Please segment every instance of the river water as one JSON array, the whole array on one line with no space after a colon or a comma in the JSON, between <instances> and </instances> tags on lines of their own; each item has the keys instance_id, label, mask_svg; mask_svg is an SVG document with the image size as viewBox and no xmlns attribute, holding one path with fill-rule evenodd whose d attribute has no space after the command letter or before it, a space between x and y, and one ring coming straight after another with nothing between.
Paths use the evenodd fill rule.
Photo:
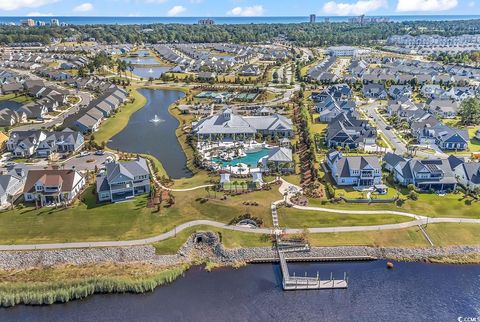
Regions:
<instances>
[{"instance_id":1,"label":"river water","mask_svg":"<svg viewBox=\"0 0 480 322\"><path fill-rule=\"evenodd\" d=\"M320 277L329 278L331 271L337 279L343 277L343 272L348 272L350 288L343 290L300 291L282 292L281 287L281 276L279 264L256 264L237 269L220 269L209 273L196 266L172 284L157 288L154 292L140 295L132 294L95 295L84 300L39 307L23 306L0 310L0 321L196 321L409 321L457 321L458 317L480 317L480 265L453 266L418 263L395 263L394 270L387 270L385 261L333 263L303 263L289 264L291 273L302 274L306 271L313 276L319 270Z\"/></svg>"},{"instance_id":2,"label":"river water","mask_svg":"<svg viewBox=\"0 0 480 322\"><path fill-rule=\"evenodd\" d=\"M168 108L172 104L184 96L184 93L180 91L141 89L138 91L146 97L147 101L146 105L131 116L128 124L121 132L114 136L107 145L111 149L134 153L142 153L149 154L157 158L162 164L169 176L174 179L193 176L191 172L188 168L186 156L176 136L175 131L179 125L179 121L169 113ZM160 122L152 122L156 115Z\"/></svg>"}]
</instances>

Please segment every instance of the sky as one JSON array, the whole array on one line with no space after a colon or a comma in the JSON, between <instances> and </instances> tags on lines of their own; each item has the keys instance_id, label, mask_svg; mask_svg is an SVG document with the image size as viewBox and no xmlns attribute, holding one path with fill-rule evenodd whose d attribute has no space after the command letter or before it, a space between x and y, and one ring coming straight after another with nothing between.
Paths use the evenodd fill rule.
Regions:
<instances>
[{"instance_id":1,"label":"sky","mask_svg":"<svg viewBox=\"0 0 480 322\"><path fill-rule=\"evenodd\" d=\"M322 16L345 16L365 14L370 15L447 15L471 15L480 14L480 0L0 0L0 16L160 16L195 16L200 17L243 16L307 16L312 13Z\"/></svg>"}]
</instances>

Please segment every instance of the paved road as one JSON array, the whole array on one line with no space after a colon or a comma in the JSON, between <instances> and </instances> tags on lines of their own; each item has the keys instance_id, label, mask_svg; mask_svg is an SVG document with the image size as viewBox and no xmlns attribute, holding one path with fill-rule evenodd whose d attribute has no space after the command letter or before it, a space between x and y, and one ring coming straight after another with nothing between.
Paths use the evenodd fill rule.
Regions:
<instances>
[{"instance_id":1,"label":"paved road","mask_svg":"<svg viewBox=\"0 0 480 322\"><path fill-rule=\"evenodd\" d=\"M392 145L395 153L401 155L407 152L406 146L397 136L394 132L392 128L387 129L388 126L384 120L379 114L377 110L379 106L380 106L378 102L372 102L374 103L369 103L363 107L366 111L368 115L372 118L376 125L379 130L384 134L387 139Z\"/></svg>"},{"instance_id":2,"label":"paved road","mask_svg":"<svg viewBox=\"0 0 480 322\"><path fill-rule=\"evenodd\" d=\"M393 128L387 129L388 125L383 118L379 114L378 110L381 105L377 102L370 102L363 106L367 113L369 117L371 117L375 123L378 129L384 134L387 139L393 146L396 154L404 154L408 152L406 144L402 142L396 133ZM435 145L430 147L436 152L430 153L425 151L417 150L415 153L416 156L427 158L437 157L440 158L445 158L449 156L443 152Z\"/></svg>"}]
</instances>

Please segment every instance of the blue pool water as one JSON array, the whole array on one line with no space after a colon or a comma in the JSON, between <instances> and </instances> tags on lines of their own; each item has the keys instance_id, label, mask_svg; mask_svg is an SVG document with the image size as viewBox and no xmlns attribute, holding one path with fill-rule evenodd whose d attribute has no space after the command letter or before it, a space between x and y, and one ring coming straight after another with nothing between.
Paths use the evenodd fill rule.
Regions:
<instances>
[{"instance_id":1,"label":"blue pool water","mask_svg":"<svg viewBox=\"0 0 480 322\"><path fill-rule=\"evenodd\" d=\"M235 166L240 163L246 164L251 166L252 167L257 167L259 160L264 157L268 155L269 151L268 149L264 148L263 149L257 152L249 153L244 157L238 158L231 161L224 161L218 158L212 158L212 161L216 163L225 167L226 166Z\"/></svg>"}]
</instances>

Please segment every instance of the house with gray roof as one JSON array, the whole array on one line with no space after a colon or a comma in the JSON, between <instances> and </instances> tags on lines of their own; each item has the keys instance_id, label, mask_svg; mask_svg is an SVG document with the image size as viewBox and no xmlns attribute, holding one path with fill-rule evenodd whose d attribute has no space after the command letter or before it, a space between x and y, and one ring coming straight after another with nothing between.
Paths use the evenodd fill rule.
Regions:
<instances>
[{"instance_id":1,"label":"house with gray roof","mask_svg":"<svg viewBox=\"0 0 480 322\"><path fill-rule=\"evenodd\" d=\"M367 120L359 119L355 112L344 113L345 112L332 119L328 126L325 138L326 145L330 148L343 147L343 148L347 147L351 149L356 149L375 144L377 136L376 129L371 126Z\"/></svg>"},{"instance_id":2,"label":"house with gray roof","mask_svg":"<svg viewBox=\"0 0 480 322\"><path fill-rule=\"evenodd\" d=\"M409 85L393 85L389 87L388 93L389 95L392 99L409 98L412 96L412 87Z\"/></svg>"},{"instance_id":3,"label":"house with gray roof","mask_svg":"<svg viewBox=\"0 0 480 322\"><path fill-rule=\"evenodd\" d=\"M96 187L97 197L99 202L117 202L127 200L143 194L148 194L150 191L150 175L148 166L146 160L142 158L137 158L136 160L125 162L121 162L113 161L106 164L104 171L99 173L96 178Z\"/></svg>"},{"instance_id":4,"label":"house with gray roof","mask_svg":"<svg viewBox=\"0 0 480 322\"><path fill-rule=\"evenodd\" d=\"M335 99L332 95L328 94L327 98L318 103L316 107L316 111L320 114L319 117L319 121L322 122L328 123L340 114L344 112L353 112L356 107L356 102L349 100L345 100Z\"/></svg>"},{"instance_id":5,"label":"house with gray roof","mask_svg":"<svg viewBox=\"0 0 480 322\"><path fill-rule=\"evenodd\" d=\"M23 191L23 189L26 177L26 171L21 167L13 169L6 174L0 175L0 207L5 207L10 205L16 195L17 195Z\"/></svg>"},{"instance_id":6,"label":"house with gray roof","mask_svg":"<svg viewBox=\"0 0 480 322\"><path fill-rule=\"evenodd\" d=\"M386 99L387 97L387 93L383 84L375 83L364 84L363 87L362 92L364 96L368 98L379 99Z\"/></svg>"},{"instance_id":7,"label":"house with gray roof","mask_svg":"<svg viewBox=\"0 0 480 322\"><path fill-rule=\"evenodd\" d=\"M412 184L418 189L422 191L451 191L455 190L457 182L455 175L451 168L449 161L446 159L426 159L428 160L401 158L404 160L400 160L397 158L390 157L384 160L384 167L393 173L394 179L395 181L404 186Z\"/></svg>"},{"instance_id":8,"label":"house with gray roof","mask_svg":"<svg viewBox=\"0 0 480 322\"><path fill-rule=\"evenodd\" d=\"M294 172L293 163L292 149L285 147L276 147L269 150L268 155L262 159L263 167L266 170L272 167L277 171L286 172Z\"/></svg>"},{"instance_id":9,"label":"house with gray roof","mask_svg":"<svg viewBox=\"0 0 480 322\"><path fill-rule=\"evenodd\" d=\"M413 133L417 139L420 144L436 144L440 148L444 150L466 150L468 147L469 139L469 135L467 130L459 129L448 126L441 123L437 123L436 125L430 126L427 125Z\"/></svg>"},{"instance_id":10,"label":"house with gray roof","mask_svg":"<svg viewBox=\"0 0 480 322\"><path fill-rule=\"evenodd\" d=\"M47 157L53 153L69 153L77 151L81 148L84 143L84 138L81 133L67 128L62 131L52 131L50 132L41 130L23 131L15 131L11 132L9 139L6 144L7 150L17 157L29 157L35 154L40 157Z\"/></svg>"},{"instance_id":11,"label":"house with gray roof","mask_svg":"<svg viewBox=\"0 0 480 322\"><path fill-rule=\"evenodd\" d=\"M455 118L460 108L460 105L458 101L451 100L447 100L433 99L434 100L429 100L427 103L428 108L430 112L442 118Z\"/></svg>"},{"instance_id":12,"label":"house with gray roof","mask_svg":"<svg viewBox=\"0 0 480 322\"><path fill-rule=\"evenodd\" d=\"M341 186L372 187L371 186L382 184L382 172L379 160L379 158L375 156L343 156L341 152L337 151L330 151L326 156L326 161L336 185Z\"/></svg>"},{"instance_id":13,"label":"house with gray roof","mask_svg":"<svg viewBox=\"0 0 480 322\"><path fill-rule=\"evenodd\" d=\"M467 189L469 190L473 190L480 187L480 162L469 162L467 163L463 163L458 166L454 169L455 174L458 179L459 183Z\"/></svg>"}]
</instances>

